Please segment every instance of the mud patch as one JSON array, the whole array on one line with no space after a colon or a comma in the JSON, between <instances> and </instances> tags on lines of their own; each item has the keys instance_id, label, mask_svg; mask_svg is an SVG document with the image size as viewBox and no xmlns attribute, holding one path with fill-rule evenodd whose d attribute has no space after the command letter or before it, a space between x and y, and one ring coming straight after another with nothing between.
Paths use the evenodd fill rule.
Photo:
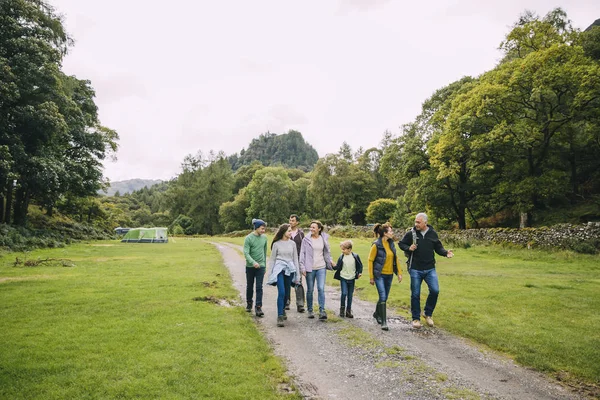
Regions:
<instances>
[{"instance_id":1,"label":"mud patch","mask_svg":"<svg viewBox=\"0 0 600 400\"><path fill-rule=\"evenodd\" d=\"M224 299L213 296L201 296L199 297L195 297L191 299L194 301L200 301L207 302L221 306L226 307L234 307L240 305L229 299Z\"/></svg>"}]
</instances>

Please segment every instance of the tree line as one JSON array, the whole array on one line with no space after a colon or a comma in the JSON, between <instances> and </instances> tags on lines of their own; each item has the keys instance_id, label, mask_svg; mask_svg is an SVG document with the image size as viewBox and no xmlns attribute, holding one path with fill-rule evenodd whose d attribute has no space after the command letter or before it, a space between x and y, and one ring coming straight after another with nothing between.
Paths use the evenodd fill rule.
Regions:
<instances>
[{"instance_id":1,"label":"tree line","mask_svg":"<svg viewBox=\"0 0 600 400\"><path fill-rule=\"evenodd\" d=\"M0 4L0 223L25 225L30 202L44 208L50 216L59 203L75 201L93 195L104 183L102 176L102 160L114 154L117 148L118 136L116 132L101 125L94 100L94 91L89 81L66 75L61 70L61 63L73 41L65 31L60 18L49 4L40 0L2 0Z\"/></svg>"},{"instance_id":2,"label":"tree line","mask_svg":"<svg viewBox=\"0 0 600 400\"><path fill-rule=\"evenodd\" d=\"M439 227L528 226L545 222L545 216L586 205L590 218L600 218L600 26L593 26L583 32L573 28L564 11L557 8L543 17L527 12L521 16L500 45L504 56L495 68L476 77L464 77L435 91L423 104L419 116L402 126L399 134L384 132L378 147L353 149L344 142L338 152L319 158L300 132L266 133L251 142L247 149L231 156L213 152L188 155L181 164L181 173L173 180L128 194L105 197L89 196L102 182L98 163L116 147L116 133L99 125L90 84L54 72L58 89L51 91L70 107L55 106L55 115L45 109L44 97L28 96L18 101L27 88L36 93L42 83L19 81L26 88L16 92L14 103L0 102L0 151L4 151L0 168L0 187L4 202L16 212L24 197L51 213L54 208L73 218L108 230L118 226L169 226L174 232L188 234L215 234L248 228L252 218L261 217L274 226L285 221L292 212L304 218L318 218L328 224L364 224L390 220L395 226L408 226L417 211L425 211ZM34 128L14 116L26 114L27 107L37 107L35 117L50 120ZM0 66L7 64L6 50L0 46ZM44 4L22 0L9 0L14 4ZM6 222L20 223L23 219L15 218ZM69 42L65 34L62 46ZM13 37L23 36L15 30Z\"/></svg>"}]
</instances>

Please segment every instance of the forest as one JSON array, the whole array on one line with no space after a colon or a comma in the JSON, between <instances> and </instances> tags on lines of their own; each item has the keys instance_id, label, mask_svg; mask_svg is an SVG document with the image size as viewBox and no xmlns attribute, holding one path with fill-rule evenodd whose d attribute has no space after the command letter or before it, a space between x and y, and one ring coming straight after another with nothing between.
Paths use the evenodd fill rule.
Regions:
<instances>
[{"instance_id":1,"label":"forest","mask_svg":"<svg viewBox=\"0 0 600 400\"><path fill-rule=\"evenodd\" d=\"M261 134L237 155L203 149L182 159L180 175L171 180L127 194L99 195L98 191L111 185L102 174L102 162L117 155L118 133L100 124L91 81L63 74L60 62L73 43L55 10L44 1L5 0L0 3L0 222L3 232L16 229L24 235L39 229L42 220L50 231L54 215L102 235L111 233L117 226L168 226L173 234L210 235L249 229L251 218L260 217L273 226L286 221L291 212L300 215L303 223L316 218L330 225L358 225L386 221L400 227L410 226L416 212L425 211L438 229L460 229L484 227L530 227L565 222L583 222L600 220L600 27L596 24L583 31L574 28L563 10L558 7L542 17L528 11L521 15L499 45L504 57L493 69L474 77L466 76L437 90L423 102L419 116L401 126L399 133L372 132L382 137L378 147L353 149L343 142L337 152L320 157L299 131Z\"/></svg>"}]
</instances>

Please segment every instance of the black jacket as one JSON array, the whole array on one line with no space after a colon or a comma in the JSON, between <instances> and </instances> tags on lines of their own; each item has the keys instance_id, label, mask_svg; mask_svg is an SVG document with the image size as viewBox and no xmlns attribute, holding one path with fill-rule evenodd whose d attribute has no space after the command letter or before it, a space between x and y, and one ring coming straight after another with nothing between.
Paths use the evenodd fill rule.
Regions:
<instances>
[{"instance_id":1,"label":"black jacket","mask_svg":"<svg viewBox=\"0 0 600 400\"><path fill-rule=\"evenodd\" d=\"M359 273L361 276L363 269L363 265L361 260L358 254L352 252L353 258L354 256L356 269L355 279L358 279ZM341 280L340 274L343 266L343 255L344 257L343 253L338 259L336 265L332 267L336 271L334 275L334 279Z\"/></svg>"},{"instance_id":2,"label":"black jacket","mask_svg":"<svg viewBox=\"0 0 600 400\"><path fill-rule=\"evenodd\" d=\"M407 261L411 268L417 270L426 270L435 268L435 257L434 252L441 256L447 256L448 252L443 246L437 234L431 225L427 225L429 228L424 237L420 231L416 231L417 241L417 247L413 253L409 249L413 242L413 236L412 229L405 234L403 238L399 242L399 247L410 255ZM410 257L412 257L412 264L410 258Z\"/></svg>"},{"instance_id":3,"label":"black jacket","mask_svg":"<svg viewBox=\"0 0 600 400\"><path fill-rule=\"evenodd\" d=\"M296 243L297 250L298 252L298 256L300 256L302 240L303 240L305 236L302 229L298 228L298 232L292 240Z\"/></svg>"}]
</instances>

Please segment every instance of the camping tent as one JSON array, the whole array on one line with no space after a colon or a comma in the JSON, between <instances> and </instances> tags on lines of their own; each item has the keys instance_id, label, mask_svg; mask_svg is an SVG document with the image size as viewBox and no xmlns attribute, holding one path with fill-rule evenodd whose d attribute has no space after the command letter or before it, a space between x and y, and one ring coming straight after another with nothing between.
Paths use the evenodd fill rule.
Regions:
<instances>
[{"instance_id":1,"label":"camping tent","mask_svg":"<svg viewBox=\"0 0 600 400\"><path fill-rule=\"evenodd\" d=\"M156 227L154 228L138 228L130 229L125 235L121 241L129 243L168 243L168 237L167 233L168 229L164 227Z\"/></svg>"}]
</instances>

